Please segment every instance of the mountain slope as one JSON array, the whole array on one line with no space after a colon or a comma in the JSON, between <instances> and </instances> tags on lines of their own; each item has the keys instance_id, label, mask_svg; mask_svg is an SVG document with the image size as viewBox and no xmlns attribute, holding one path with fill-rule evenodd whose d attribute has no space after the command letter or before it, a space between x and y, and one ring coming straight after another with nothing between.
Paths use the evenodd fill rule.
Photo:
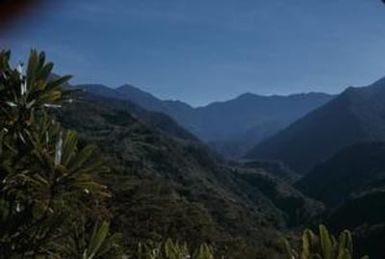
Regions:
<instances>
[{"instance_id":1,"label":"mountain slope","mask_svg":"<svg viewBox=\"0 0 385 259\"><path fill-rule=\"evenodd\" d=\"M126 85L113 89L110 88L102 89L97 85L81 85L80 87L98 95L130 101L148 110L165 113L173 118L181 125L196 135L203 141L209 144L221 153L230 157L240 157L255 144L277 132L305 114L327 102L332 98L332 96L319 93L314 93L285 96L260 96L252 94L244 94L230 101L213 103L203 107L194 108L182 102L176 101L160 100L152 95L130 85Z\"/></svg>"},{"instance_id":2,"label":"mountain slope","mask_svg":"<svg viewBox=\"0 0 385 259\"><path fill-rule=\"evenodd\" d=\"M228 139L229 136L238 135L240 131L245 134L250 130L262 132L264 127L267 132L258 137L263 138L265 134L269 134L274 128L279 128L304 115L309 111L330 100L330 96L323 94L314 93L306 94L299 94L287 96L261 96L248 93L240 96L230 101L213 103L204 107L197 108L198 118L202 120L197 123L206 124L208 121L212 123L211 129L204 132L204 139L216 140L223 139Z\"/></svg>"},{"instance_id":3,"label":"mountain slope","mask_svg":"<svg viewBox=\"0 0 385 259\"><path fill-rule=\"evenodd\" d=\"M316 167L294 185L305 194L323 202L329 207L330 214L324 220L334 231L338 232L349 228L354 234L357 241L357 253L367 254L372 258L385 258L385 253L383 247L383 242L385 234L385 142L366 142L352 145L343 149L330 159Z\"/></svg>"},{"instance_id":4,"label":"mountain slope","mask_svg":"<svg viewBox=\"0 0 385 259\"><path fill-rule=\"evenodd\" d=\"M361 141L368 141L385 140L385 101L385 81L383 78L372 85L367 87L357 88L350 87L341 94L328 103L317 109L294 123L284 130L259 144L248 153L246 157L256 159L266 159L283 161L293 169L304 174L308 172L317 164L322 162L330 157L342 148Z\"/></svg>"},{"instance_id":5,"label":"mountain slope","mask_svg":"<svg viewBox=\"0 0 385 259\"><path fill-rule=\"evenodd\" d=\"M244 252L239 243L247 245L254 254L249 256L243 255L237 256L231 254L228 258L257 258L257 250L270 250L265 247L277 238L277 229L289 225L297 225L300 218L307 218L321 208L319 204L305 197L286 183L270 176L265 172L234 167L229 168L209 152L206 147L194 138L171 129L176 128L159 124L153 124L154 117L166 115L145 111L133 104L84 93L79 100L65 108L59 119L65 126L76 129L85 141L96 143L114 172L103 177L113 192L112 210L114 215L114 228L124 232L127 245L150 239L156 240L166 236L197 243L207 240L221 246L234 247L233 252ZM283 206L284 200L294 200L293 204L290 208ZM161 119L165 124L174 122ZM253 178L259 179L256 183Z\"/></svg>"},{"instance_id":6,"label":"mountain slope","mask_svg":"<svg viewBox=\"0 0 385 259\"><path fill-rule=\"evenodd\" d=\"M361 143L345 148L339 152L329 160L317 166L308 174L298 181L295 185L297 188L307 195L323 202L329 206L335 207L350 199L356 195L368 189L376 188L376 184L385 183L385 143L381 142L377 143Z\"/></svg>"},{"instance_id":7,"label":"mountain slope","mask_svg":"<svg viewBox=\"0 0 385 259\"><path fill-rule=\"evenodd\" d=\"M383 242L385 238L385 224L384 220L385 216L385 187L381 189L375 189L362 194L348 201L334 211L328 219L328 224L334 231L341 231L347 228L353 231L357 242L357 253L364 253L370 256L370 258L385 258L385 251Z\"/></svg>"}]
</instances>

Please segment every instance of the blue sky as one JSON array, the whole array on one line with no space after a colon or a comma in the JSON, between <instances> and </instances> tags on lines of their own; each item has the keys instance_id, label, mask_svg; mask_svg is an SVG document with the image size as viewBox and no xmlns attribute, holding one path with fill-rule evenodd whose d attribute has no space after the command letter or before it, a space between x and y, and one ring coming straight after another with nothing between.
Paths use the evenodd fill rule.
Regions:
<instances>
[{"instance_id":1,"label":"blue sky","mask_svg":"<svg viewBox=\"0 0 385 259\"><path fill-rule=\"evenodd\" d=\"M45 51L50 59L56 63L56 72L75 75L73 83L101 83L113 87L127 83L135 85L165 99L178 99L194 105L202 105L212 101L225 100L246 92L268 95L316 91L338 93L348 86L366 85L385 75L385 6L379 0L177 0L65 0L59 5L50 4L43 10L32 10L7 31L0 34L0 46L13 49L16 61L23 59L31 46Z\"/></svg>"}]
</instances>

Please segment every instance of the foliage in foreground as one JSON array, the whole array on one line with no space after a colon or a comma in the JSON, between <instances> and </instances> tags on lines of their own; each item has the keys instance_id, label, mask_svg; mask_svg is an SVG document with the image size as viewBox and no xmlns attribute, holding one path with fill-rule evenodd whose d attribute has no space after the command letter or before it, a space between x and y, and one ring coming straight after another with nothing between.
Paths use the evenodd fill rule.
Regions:
<instances>
[{"instance_id":1,"label":"foliage in foreground","mask_svg":"<svg viewBox=\"0 0 385 259\"><path fill-rule=\"evenodd\" d=\"M208 244L203 244L193 251L189 250L187 243L181 243L175 242L169 239L162 243L157 243L149 242L145 244L139 244L137 254L136 252L135 258L140 259L178 259L182 258L201 259L214 259L212 248L207 245Z\"/></svg>"},{"instance_id":2,"label":"foliage in foreground","mask_svg":"<svg viewBox=\"0 0 385 259\"><path fill-rule=\"evenodd\" d=\"M0 51L0 253L3 258L35 258L39 257L60 258L77 258L68 254L72 249L61 250L61 244L75 244L73 232L86 221L85 228L81 229L86 237L96 222L107 219L107 213L103 205L104 198L109 196L106 187L96 181L96 175L107 170L102 161L95 156L94 146L80 146L75 132L63 129L50 115L51 110L60 108L61 103L68 101L70 92L61 87L71 78L67 76L50 80L53 63L46 63L44 54L33 50L30 55L26 72L20 64L14 69L10 64L10 51ZM86 249L79 252L79 258L95 258L102 245L92 246L92 236L89 245L93 248L90 257ZM107 237L105 222L100 229L104 235L98 234L104 241ZM92 213L95 218L86 218Z\"/></svg>"},{"instance_id":3,"label":"foliage in foreground","mask_svg":"<svg viewBox=\"0 0 385 259\"><path fill-rule=\"evenodd\" d=\"M351 233L347 230L344 231L339 234L338 239L331 234L329 232L325 226L321 225L319 227L319 235L315 234L315 233L308 229L303 232L298 249L292 247L286 239L284 239L284 245L286 253L288 259L350 259L354 257L353 250L353 241ZM366 255L361 259L369 259Z\"/></svg>"}]
</instances>

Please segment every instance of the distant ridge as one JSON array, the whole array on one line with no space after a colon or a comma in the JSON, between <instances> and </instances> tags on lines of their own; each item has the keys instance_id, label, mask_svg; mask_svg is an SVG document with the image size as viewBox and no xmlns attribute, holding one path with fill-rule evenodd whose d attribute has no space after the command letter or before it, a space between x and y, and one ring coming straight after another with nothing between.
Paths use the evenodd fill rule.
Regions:
<instances>
[{"instance_id":1,"label":"distant ridge","mask_svg":"<svg viewBox=\"0 0 385 259\"><path fill-rule=\"evenodd\" d=\"M124 85L114 89L99 85L79 85L78 87L95 94L107 97L130 101L150 111L162 112L170 116L182 126L197 136L203 141L209 144L226 157L235 158L240 158L251 148L256 144L284 128L294 121L316 108L331 100L333 96L321 93L315 93L297 94L286 96L280 96L276 95L268 96L263 96L250 93L243 94L231 100L219 102L215 102L205 106L194 108L187 104L180 101L160 100L151 94L131 85Z\"/></svg>"},{"instance_id":2,"label":"distant ridge","mask_svg":"<svg viewBox=\"0 0 385 259\"><path fill-rule=\"evenodd\" d=\"M289 127L259 144L248 153L246 157L256 159L267 159L283 161L293 169L304 174L310 171L315 165L324 161L341 149L345 147L361 141L380 141L385 140L385 79L383 78L366 87L349 87L342 93L331 101L290 125Z\"/></svg>"}]
</instances>

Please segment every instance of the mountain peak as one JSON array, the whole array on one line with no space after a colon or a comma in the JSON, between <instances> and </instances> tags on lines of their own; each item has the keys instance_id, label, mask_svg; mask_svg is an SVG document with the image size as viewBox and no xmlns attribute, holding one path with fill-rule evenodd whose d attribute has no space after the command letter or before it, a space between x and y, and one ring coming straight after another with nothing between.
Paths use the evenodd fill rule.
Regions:
<instances>
[{"instance_id":1,"label":"mountain peak","mask_svg":"<svg viewBox=\"0 0 385 259\"><path fill-rule=\"evenodd\" d=\"M150 93L146 92L135 86L130 84L125 84L116 88L115 90L121 93L140 93L144 95L146 95L153 96Z\"/></svg>"},{"instance_id":2,"label":"mountain peak","mask_svg":"<svg viewBox=\"0 0 385 259\"><path fill-rule=\"evenodd\" d=\"M295 98L314 97L320 97L333 96L333 95L320 92L307 92L299 93L284 95L275 94L271 95L260 95L249 92L247 92L245 93L240 95L236 98L234 99L247 99L266 98Z\"/></svg>"},{"instance_id":3,"label":"mountain peak","mask_svg":"<svg viewBox=\"0 0 385 259\"><path fill-rule=\"evenodd\" d=\"M285 127L292 122L312 110L329 101L331 97L326 95L322 96L315 96L307 94L301 94L296 97L275 95L269 96L264 96L248 92L241 95L231 100L213 103L203 107L194 108L185 103L175 100L165 100L159 99L149 93L129 84L125 84L113 89L108 87L102 91L92 90L93 94L97 92L107 96L123 100L127 100L142 107L146 110L165 113L170 116L181 125L195 134L202 140L213 143L223 143L227 150L235 150L232 156L239 157L255 144ZM229 154L225 149L217 148L224 153ZM222 145L215 144L215 148Z\"/></svg>"},{"instance_id":4,"label":"mountain peak","mask_svg":"<svg viewBox=\"0 0 385 259\"><path fill-rule=\"evenodd\" d=\"M304 174L308 172L317 164L327 159L342 148L360 141L370 140L381 141L385 141L385 136L384 132L385 124L385 105L383 101L385 97L385 77L366 87L349 87L342 93L329 102L298 120L285 129L254 147L248 154L248 158L261 159L273 159L282 161L289 165L292 169Z\"/></svg>"},{"instance_id":5,"label":"mountain peak","mask_svg":"<svg viewBox=\"0 0 385 259\"><path fill-rule=\"evenodd\" d=\"M244 93L235 98L235 100L254 100L260 98L264 97L263 96L249 92L245 92L247 93Z\"/></svg>"},{"instance_id":6,"label":"mountain peak","mask_svg":"<svg viewBox=\"0 0 385 259\"><path fill-rule=\"evenodd\" d=\"M116 88L117 90L120 89L133 89L141 91L143 90L141 90L137 87L133 86L135 85L128 84L124 84Z\"/></svg>"}]
</instances>

